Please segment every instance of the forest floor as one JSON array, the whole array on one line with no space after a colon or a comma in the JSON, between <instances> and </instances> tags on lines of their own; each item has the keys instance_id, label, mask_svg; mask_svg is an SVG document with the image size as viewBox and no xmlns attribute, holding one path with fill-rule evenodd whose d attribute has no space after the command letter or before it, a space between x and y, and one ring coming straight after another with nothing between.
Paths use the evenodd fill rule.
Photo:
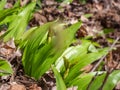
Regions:
<instances>
[{"instance_id":1,"label":"forest floor","mask_svg":"<svg viewBox=\"0 0 120 90\"><path fill-rule=\"evenodd\" d=\"M84 23L82 25L81 27L76 34L76 38L81 38L87 36L92 36L92 40L96 41L97 42L103 47L107 46L112 47L113 42L117 39L117 43L113 46L117 49L110 51L106 58L110 60L105 61L106 64L103 66L103 70L109 71L113 69L120 69L120 0L87 0L90 1L84 4L77 2L79 0L74 0L71 4L67 4L59 3L53 0L42 0L41 7L41 9L37 9L37 10L34 14L34 18L30 21L29 26L32 27L37 25L41 25L50 21L53 21L58 19L62 22L64 22L70 24L70 25L80 20ZM12 40L6 43L1 42L0 45L0 58L2 58L6 59L12 64L14 72L14 74L10 76L1 77L0 80L0 86L1 84L0 90L56 90L55 87L55 80L53 75L52 72L49 72L44 75L43 76L39 81L35 81L35 80L25 75L23 69L21 62L21 57L22 53L18 50L19 51L16 51L16 47L13 41ZM94 62L94 63L86 67L85 70L88 72L95 69L97 67L95 67L98 62ZM8 0L8 2L5 7L12 7L13 3L14 0ZM109 34L104 35L100 35L99 36L100 32L105 31L106 28L108 30L105 32ZM120 90L120 84L118 83L115 88L114 90ZM70 88L69 90L76 90L71 88ZM20 5L24 4L22 1ZM0 32L1 35L4 32Z\"/></svg>"}]
</instances>

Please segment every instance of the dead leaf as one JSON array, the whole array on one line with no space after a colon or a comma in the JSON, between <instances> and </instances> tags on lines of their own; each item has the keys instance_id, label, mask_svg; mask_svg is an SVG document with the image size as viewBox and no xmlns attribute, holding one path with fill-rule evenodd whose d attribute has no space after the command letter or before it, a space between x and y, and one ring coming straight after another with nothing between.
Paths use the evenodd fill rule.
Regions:
<instances>
[{"instance_id":1,"label":"dead leaf","mask_svg":"<svg viewBox=\"0 0 120 90\"><path fill-rule=\"evenodd\" d=\"M90 64L86 66L82 69L82 71L89 72L90 72L90 70L94 67L92 66L94 65Z\"/></svg>"},{"instance_id":2,"label":"dead leaf","mask_svg":"<svg viewBox=\"0 0 120 90\"><path fill-rule=\"evenodd\" d=\"M14 84L12 85L11 85L9 90L26 90L25 86L23 85L18 84Z\"/></svg>"},{"instance_id":3,"label":"dead leaf","mask_svg":"<svg viewBox=\"0 0 120 90\"><path fill-rule=\"evenodd\" d=\"M3 84L0 86L0 90L8 90L10 87L11 86L7 84Z\"/></svg>"},{"instance_id":4,"label":"dead leaf","mask_svg":"<svg viewBox=\"0 0 120 90\"><path fill-rule=\"evenodd\" d=\"M29 90L41 90L43 89L36 84L32 84L29 88Z\"/></svg>"},{"instance_id":5,"label":"dead leaf","mask_svg":"<svg viewBox=\"0 0 120 90\"><path fill-rule=\"evenodd\" d=\"M42 24L47 22L47 21L46 17L38 13L35 13L34 15L35 19L35 21L36 21L40 24L38 25L42 25Z\"/></svg>"}]
</instances>

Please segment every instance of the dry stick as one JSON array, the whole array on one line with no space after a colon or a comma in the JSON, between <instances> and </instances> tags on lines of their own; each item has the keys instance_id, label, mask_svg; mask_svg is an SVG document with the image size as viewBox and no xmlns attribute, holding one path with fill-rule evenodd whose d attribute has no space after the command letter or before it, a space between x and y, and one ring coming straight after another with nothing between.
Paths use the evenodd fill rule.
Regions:
<instances>
[{"instance_id":1,"label":"dry stick","mask_svg":"<svg viewBox=\"0 0 120 90\"><path fill-rule=\"evenodd\" d=\"M114 68L113 68L109 71L108 71L102 84L100 88L99 89L99 90L103 90L105 84L108 78L109 74L113 72L118 65L119 65L120 61L117 60L118 62Z\"/></svg>"},{"instance_id":2,"label":"dry stick","mask_svg":"<svg viewBox=\"0 0 120 90\"><path fill-rule=\"evenodd\" d=\"M92 72L94 72L96 69L104 59L106 56L105 54L94 67L91 71ZM115 45L120 38L120 37L117 37L117 38L111 46L111 47L108 51L108 52L111 51L111 50ZM94 81L98 73L96 73L96 74L92 79L90 83L87 88L87 90L89 90L90 85L91 86L93 79ZM100 90L102 88L98 89ZM106 77L107 77L107 76L106 75ZM102 85L102 87L103 87L103 86Z\"/></svg>"},{"instance_id":3,"label":"dry stick","mask_svg":"<svg viewBox=\"0 0 120 90\"><path fill-rule=\"evenodd\" d=\"M105 54L98 62L91 71L92 72L94 72L96 69L104 59L106 56ZM117 37L117 38L111 46L109 50L108 51L108 52L111 51L120 38L120 37Z\"/></svg>"}]
</instances>

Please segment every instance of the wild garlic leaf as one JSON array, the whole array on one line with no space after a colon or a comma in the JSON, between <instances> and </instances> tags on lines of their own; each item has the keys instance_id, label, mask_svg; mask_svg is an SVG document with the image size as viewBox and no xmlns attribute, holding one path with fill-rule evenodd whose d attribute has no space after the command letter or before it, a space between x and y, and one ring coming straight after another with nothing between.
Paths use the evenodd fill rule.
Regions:
<instances>
[{"instance_id":1,"label":"wild garlic leaf","mask_svg":"<svg viewBox=\"0 0 120 90\"><path fill-rule=\"evenodd\" d=\"M36 3L34 2L32 3L31 3L25 7L23 9L14 19L10 24L8 29L6 33L5 32L4 40L5 42L12 38L16 39L14 40L19 40L21 36L25 31L28 24L29 19L30 20L32 12Z\"/></svg>"},{"instance_id":2,"label":"wild garlic leaf","mask_svg":"<svg viewBox=\"0 0 120 90\"><path fill-rule=\"evenodd\" d=\"M57 90L67 90L66 87L66 86L60 74L54 66L52 66L52 69L55 75L57 87Z\"/></svg>"},{"instance_id":3,"label":"wild garlic leaf","mask_svg":"<svg viewBox=\"0 0 120 90\"><path fill-rule=\"evenodd\" d=\"M0 76L8 75L13 73L13 71L11 67L10 63L5 60L0 59Z\"/></svg>"},{"instance_id":4,"label":"wild garlic leaf","mask_svg":"<svg viewBox=\"0 0 120 90\"><path fill-rule=\"evenodd\" d=\"M120 70L114 70L108 77L106 82L103 88L103 90L113 90L113 89L116 85L118 82L119 80L120 82Z\"/></svg>"},{"instance_id":5,"label":"wild garlic leaf","mask_svg":"<svg viewBox=\"0 0 120 90\"><path fill-rule=\"evenodd\" d=\"M102 49L97 52L89 53L82 56L78 58L80 60L75 64L77 65L75 65L71 68L69 73L67 77L66 76L65 81L66 83L70 81L74 78L79 75L80 71L79 73L80 69L81 69L87 65L97 60L102 57L102 56L107 54L108 52L108 48L103 48L105 49Z\"/></svg>"}]
</instances>

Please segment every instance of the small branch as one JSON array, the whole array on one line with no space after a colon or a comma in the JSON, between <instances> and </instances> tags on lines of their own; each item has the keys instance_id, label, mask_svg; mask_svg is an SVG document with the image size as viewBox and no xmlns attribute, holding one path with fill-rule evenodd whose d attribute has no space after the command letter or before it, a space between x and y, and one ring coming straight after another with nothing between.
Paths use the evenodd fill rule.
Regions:
<instances>
[{"instance_id":1,"label":"small branch","mask_svg":"<svg viewBox=\"0 0 120 90\"><path fill-rule=\"evenodd\" d=\"M106 56L107 55L104 55L93 68L91 71L92 72L94 72L96 69L104 59ZM120 38L120 37L117 37L117 38L111 46L109 50L108 51L108 52L111 51Z\"/></svg>"}]
</instances>

